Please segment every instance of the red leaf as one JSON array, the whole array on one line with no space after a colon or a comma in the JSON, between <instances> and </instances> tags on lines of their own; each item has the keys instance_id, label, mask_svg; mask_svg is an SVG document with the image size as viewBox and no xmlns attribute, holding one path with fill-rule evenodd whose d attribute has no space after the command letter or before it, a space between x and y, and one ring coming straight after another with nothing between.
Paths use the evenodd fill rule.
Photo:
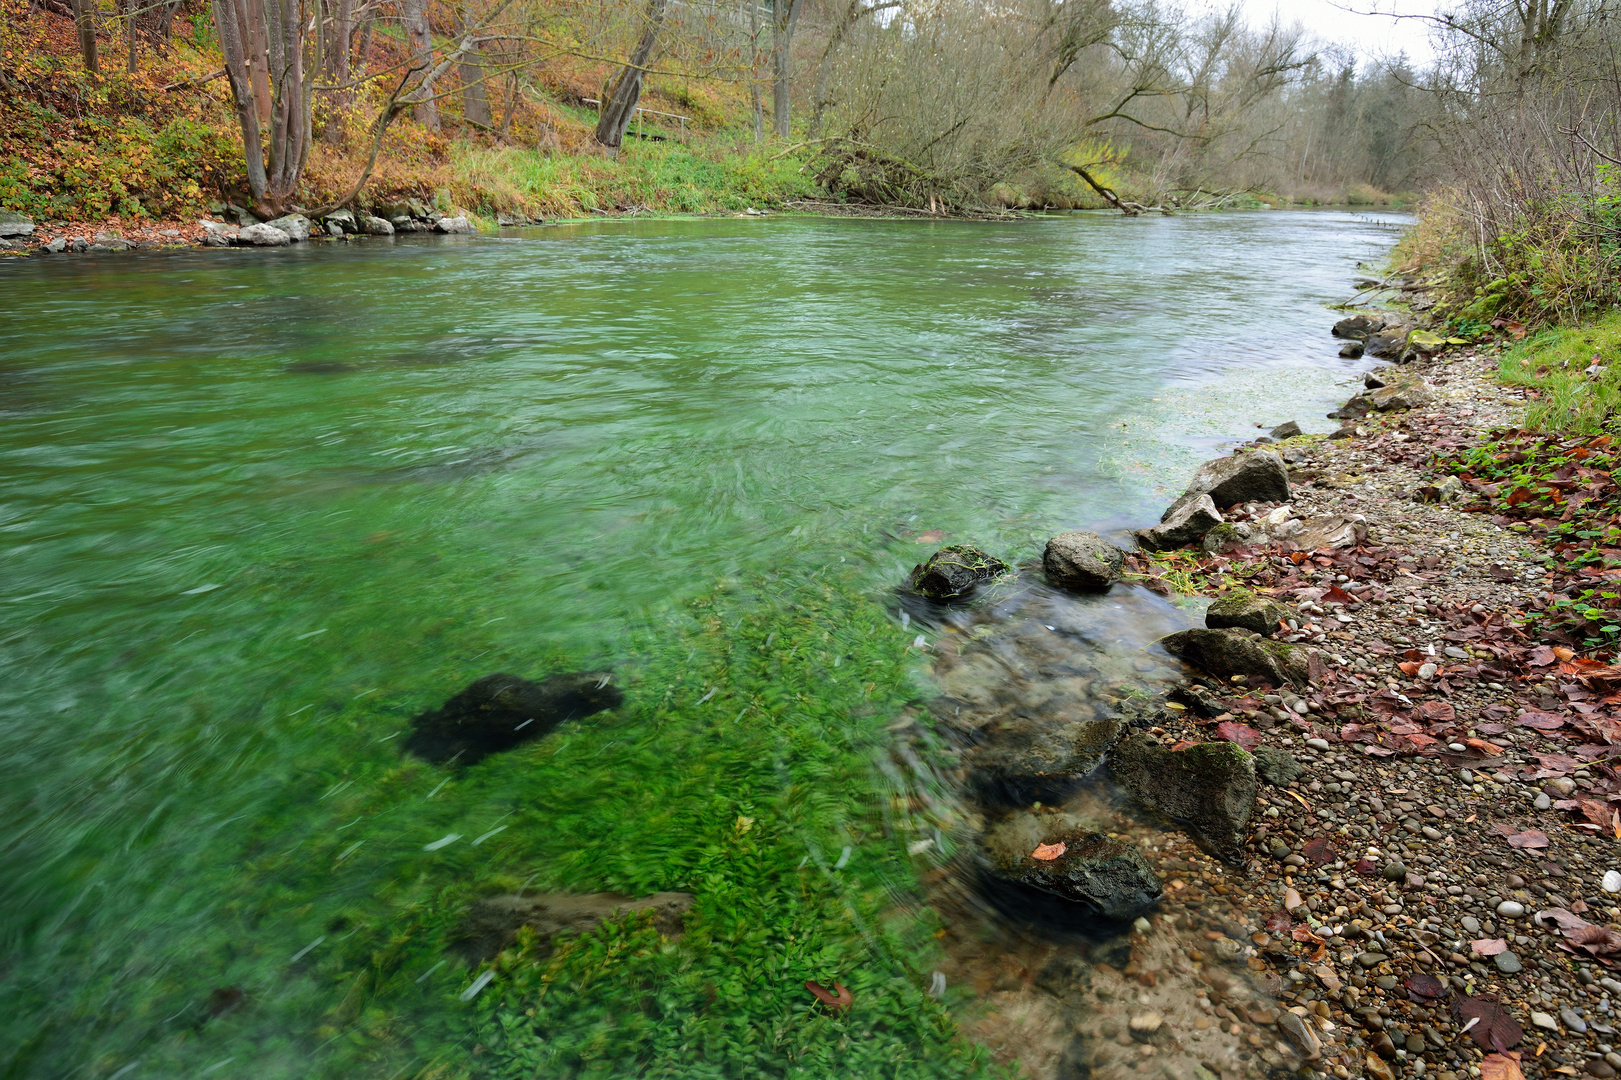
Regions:
<instances>
[{"instance_id":1,"label":"red leaf","mask_svg":"<svg viewBox=\"0 0 1621 1080\"><path fill-rule=\"evenodd\" d=\"M1215 734L1221 739L1233 742L1247 750L1254 749L1261 741L1260 733L1255 729L1243 724L1229 721L1216 725Z\"/></svg>"},{"instance_id":2,"label":"red leaf","mask_svg":"<svg viewBox=\"0 0 1621 1080\"><path fill-rule=\"evenodd\" d=\"M1507 951L1506 940L1501 938L1493 939L1479 939L1471 942L1471 949L1474 954L1482 956L1494 956Z\"/></svg>"},{"instance_id":3,"label":"red leaf","mask_svg":"<svg viewBox=\"0 0 1621 1080\"><path fill-rule=\"evenodd\" d=\"M1268 933L1275 934L1285 934L1289 932L1292 926L1292 918L1286 911L1280 910L1269 915L1265 921L1265 928Z\"/></svg>"},{"instance_id":4,"label":"red leaf","mask_svg":"<svg viewBox=\"0 0 1621 1080\"><path fill-rule=\"evenodd\" d=\"M1526 1080L1519 1064L1520 1055L1516 1054L1504 1055L1492 1054L1485 1057L1480 1064L1481 1080Z\"/></svg>"},{"instance_id":5,"label":"red leaf","mask_svg":"<svg viewBox=\"0 0 1621 1080\"><path fill-rule=\"evenodd\" d=\"M1421 666L1418 662L1406 661L1397 665L1402 672L1410 677L1416 676Z\"/></svg>"},{"instance_id":6,"label":"red leaf","mask_svg":"<svg viewBox=\"0 0 1621 1080\"><path fill-rule=\"evenodd\" d=\"M1527 663L1532 666L1542 667L1552 665L1556 658L1553 649L1546 645L1541 645L1534 648L1527 658Z\"/></svg>"},{"instance_id":7,"label":"red leaf","mask_svg":"<svg viewBox=\"0 0 1621 1080\"><path fill-rule=\"evenodd\" d=\"M1420 704L1415 710L1415 715L1431 723L1448 723L1454 721L1456 717L1455 709L1450 703L1442 701L1427 701Z\"/></svg>"},{"instance_id":8,"label":"red leaf","mask_svg":"<svg viewBox=\"0 0 1621 1080\"><path fill-rule=\"evenodd\" d=\"M1370 873L1377 869L1378 864L1372 858L1363 858L1356 863L1354 869L1360 875L1365 875Z\"/></svg>"},{"instance_id":9,"label":"red leaf","mask_svg":"<svg viewBox=\"0 0 1621 1080\"><path fill-rule=\"evenodd\" d=\"M1476 998L1460 995L1454 1002L1452 1008L1455 1019L1461 1026L1472 1020L1479 1020L1469 1028L1469 1036L1484 1050L1505 1053L1520 1041L1524 1031L1496 999L1491 997Z\"/></svg>"},{"instance_id":10,"label":"red leaf","mask_svg":"<svg viewBox=\"0 0 1621 1080\"><path fill-rule=\"evenodd\" d=\"M1322 598L1324 601L1344 604L1348 604L1354 602L1354 597L1349 593L1335 584L1329 588Z\"/></svg>"},{"instance_id":11,"label":"red leaf","mask_svg":"<svg viewBox=\"0 0 1621 1080\"><path fill-rule=\"evenodd\" d=\"M1308 842L1302 847L1302 853L1304 857L1320 865L1324 865L1336 859L1336 852L1333 842L1327 838L1319 838Z\"/></svg>"},{"instance_id":12,"label":"red leaf","mask_svg":"<svg viewBox=\"0 0 1621 1080\"><path fill-rule=\"evenodd\" d=\"M1565 725L1565 719L1556 715L1536 710L1524 710L1516 721L1517 726L1530 727L1538 730L1549 731L1555 730Z\"/></svg>"},{"instance_id":13,"label":"red leaf","mask_svg":"<svg viewBox=\"0 0 1621 1080\"><path fill-rule=\"evenodd\" d=\"M1031 858L1042 861L1054 861L1066 852L1066 843L1060 842L1055 844L1049 844L1043 843L1038 845L1031 854Z\"/></svg>"},{"instance_id":14,"label":"red leaf","mask_svg":"<svg viewBox=\"0 0 1621 1080\"><path fill-rule=\"evenodd\" d=\"M1422 973L1416 973L1405 980L1404 985L1414 1000L1427 999L1439 999L1449 996L1449 989L1434 976Z\"/></svg>"},{"instance_id":15,"label":"red leaf","mask_svg":"<svg viewBox=\"0 0 1621 1080\"><path fill-rule=\"evenodd\" d=\"M1506 838L1510 846L1521 849L1539 849L1549 847L1550 841L1546 834L1538 830L1527 830L1523 832L1511 835Z\"/></svg>"},{"instance_id":16,"label":"red leaf","mask_svg":"<svg viewBox=\"0 0 1621 1080\"><path fill-rule=\"evenodd\" d=\"M814 981L806 980L804 986L823 1004L836 1011L842 1011L848 1009L853 1003L853 995L841 983L835 982L832 992Z\"/></svg>"}]
</instances>

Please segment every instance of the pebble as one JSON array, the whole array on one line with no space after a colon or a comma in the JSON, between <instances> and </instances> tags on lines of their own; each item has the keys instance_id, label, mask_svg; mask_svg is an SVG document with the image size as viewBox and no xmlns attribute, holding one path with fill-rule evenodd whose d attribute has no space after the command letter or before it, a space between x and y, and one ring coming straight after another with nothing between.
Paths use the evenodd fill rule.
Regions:
<instances>
[{"instance_id":1,"label":"pebble","mask_svg":"<svg viewBox=\"0 0 1621 1080\"><path fill-rule=\"evenodd\" d=\"M1396 882L1404 881L1408 873L1407 868L1399 862L1390 862L1383 868L1382 875L1385 880Z\"/></svg>"},{"instance_id":2,"label":"pebble","mask_svg":"<svg viewBox=\"0 0 1621 1080\"><path fill-rule=\"evenodd\" d=\"M1525 907L1516 901L1504 900L1496 906L1496 913L1501 917L1509 919L1516 919L1522 917L1525 913Z\"/></svg>"},{"instance_id":3,"label":"pebble","mask_svg":"<svg viewBox=\"0 0 1621 1080\"><path fill-rule=\"evenodd\" d=\"M1562 797L1568 797L1577 788L1574 780L1568 777L1557 777L1548 781L1546 787L1551 788Z\"/></svg>"},{"instance_id":4,"label":"pebble","mask_svg":"<svg viewBox=\"0 0 1621 1080\"><path fill-rule=\"evenodd\" d=\"M1293 1047L1306 1059L1315 1059L1320 1056L1321 1044L1309 1024L1300 1017L1291 1012L1284 1012L1278 1016L1277 1025L1283 1032Z\"/></svg>"},{"instance_id":5,"label":"pebble","mask_svg":"<svg viewBox=\"0 0 1621 1080\"><path fill-rule=\"evenodd\" d=\"M1386 955L1374 952L1365 952L1356 956L1356 962L1365 969L1372 969L1388 959Z\"/></svg>"},{"instance_id":6,"label":"pebble","mask_svg":"<svg viewBox=\"0 0 1621 1080\"><path fill-rule=\"evenodd\" d=\"M1559 1032L1558 1022L1553 1016L1547 1013L1532 1010L1530 1014L1531 1023L1535 1026L1555 1033Z\"/></svg>"},{"instance_id":7,"label":"pebble","mask_svg":"<svg viewBox=\"0 0 1621 1080\"><path fill-rule=\"evenodd\" d=\"M1609 1080L1617 1075L1614 1069L1605 1059L1594 1059L1587 1062L1585 1068L1588 1075L1604 1080Z\"/></svg>"},{"instance_id":8,"label":"pebble","mask_svg":"<svg viewBox=\"0 0 1621 1080\"><path fill-rule=\"evenodd\" d=\"M1621 893L1621 871L1611 870L1606 872L1602 880L1601 885L1604 891L1611 893Z\"/></svg>"},{"instance_id":9,"label":"pebble","mask_svg":"<svg viewBox=\"0 0 1621 1080\"><path fill-rule=\"evenodd\" d=\"M1465 915L1460 920L1460 926L1468 933L1472 935L1480 933L1481 927L1480 921L1472 916Z\"/></svg>"},{"instance_id":10,"label":"pebble","mask_svg":"<svg viewBox=\"0 0 1621 1080\"><path fill-rule=\"evenodd\" d=\"M1324 752L1329 752L1332 748L1326 739L1318 738L1311 738L1306 740L1306 745L1314 749Z\"/></svg>"},{"instance_id":11,"label":"pebble","mask_svg":"<svg viewBox=\"0 0 1621 1080\"><path fill-rule=\"evenodd\" d=\"M1552 804L1550 796L1545 792L1539 792L1533 801L1534 808L1540 811L1550 809Z\"/></svg>"},{"instance_id":12,"label":"pebble","mask_svg":"<svg viewBox=\"0 0 1621 1080\"><path fill-rule=\"evenodd\" d=\"M1160 1014L1153 1011L1130 1017L1128 1024L1129 1029L1133 1036L1147 1037L1157 1033L1164 1023L1164 1017Z\"/></svg>"},{"instance_id":13,"label":"pebble","mask_svg":"<svg viewBox=\"0 0 1621 1080\"><path fill-rule=\"evenodd\" d=\"M1495 955L1494 960L1497 969L1504 974L1515 974L1522 970L1521 961L1511 952L1506 951Z\"/></svg>"},{"instance_id":14,"label":"pebble","mask_svg":"<svg viewBox=\"0 0 1621 1080\"><path fill-rule=\"evenodd\" d=\"M1587 1024L1580 1015L1572 1007L1566 1006L1560 1009L1560 1017L1568 1028L1579 1034L1585 1034L1587 1030Z\"/></svg>"}]
</instances>

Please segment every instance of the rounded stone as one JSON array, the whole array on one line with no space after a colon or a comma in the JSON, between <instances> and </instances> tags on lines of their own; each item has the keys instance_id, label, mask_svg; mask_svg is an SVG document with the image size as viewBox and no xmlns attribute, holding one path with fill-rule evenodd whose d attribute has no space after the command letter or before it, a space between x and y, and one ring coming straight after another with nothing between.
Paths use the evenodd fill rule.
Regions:
<instances>
[{"instance_id":1,"label":"rounded stone","mask_svg":"<svg viewBox=\"0 0 1621 1080\"><path fill-rule=\"evenodd\" d=\"M1408 869L1401 862L1390 862L1382 869L1382 876L1386 881L1399 882L1404 881L1408 873Z\"/></svg>"},{"instance_id":2,"label":"rounded stone","mask_svg":"<svg viewBox=\"0 0 1621 1080\"><path fill-rule=\"evenodd\" d=\"M1522 971L1522 965L1519 959L1511 952L1506 951L1495 955L1494 960L1497 969L1504 974L1514 974Z\"/></svg>"},{"instance_id":3,"label":"rounded stone","mask_svg":"<svg viewBox=\"0 0 1621 1080\"><path fill-rule=\"evenodd\" d=\"M1621 871L1613 870L1609 870L1604 874L1601 884L1603 890L1610 893L1621 893Z\"/></svg>"},{"instance_id":4,"label":"rounded stone","mask_svg":"<svg viewBox=\"0 0 1621 1080\"><path fill-rule=\"evenodd\" d=\"M1499 916L1508 919L1516 919L1524 916L1526 908L1521 904L1511 900L1504 900L1498 904L1495 910Z\"/></svg>"},{"instance_id":5,"label":"rounded stone","mask_svg":"<svg viewBox=\"0 0 1621 1080\"><path fill-rule=\"evenodd\" d=\"M1061 534L1048 541L1043 556L1043 569L1050 583L1060 588L1084 592L1104 592L1121 577L1125 553L1092 532L1074 532Z\"/></svg>"}]
</instances>

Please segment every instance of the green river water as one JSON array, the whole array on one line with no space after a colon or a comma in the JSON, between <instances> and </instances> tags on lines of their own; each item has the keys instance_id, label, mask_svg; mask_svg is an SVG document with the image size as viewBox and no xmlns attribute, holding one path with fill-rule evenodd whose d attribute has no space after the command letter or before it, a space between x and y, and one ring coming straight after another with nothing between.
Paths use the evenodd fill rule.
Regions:
<instances>
[{"instance_id":1,"label":"green river water","mask_svg":"<svg viewBox=\"0 0 1621 1080\"><path fill-rule=\"evenodd\" d=\"M957 1076L992 1068L953 1026L965 1000L927 996L934 925L910 896L917 867L875 809L895 792L875 765L891 720L920 693L913 639L884 601L939 532L1014 560L1031 558L1055 530L1147 524L1201 459L1289 418L1320 432L1360 364L1339 360L1327 329L1359 262L1383 256L1400 222L1357 214L1280 212L1141 220L1081 215L1009 224L763 219L589 224L451 239L0 262L0 932L0 1077ZM626 705L459 772L401 756L408 721L482 674L613 668ZM634 921L545 953L519 945L468 1002L477 973L442 951L469 899L518 889L695 893L687 934L677 945ZM805 979L843 980L859 1003L842 1017L812 1005Z\"/></svg>"}]
</instances>

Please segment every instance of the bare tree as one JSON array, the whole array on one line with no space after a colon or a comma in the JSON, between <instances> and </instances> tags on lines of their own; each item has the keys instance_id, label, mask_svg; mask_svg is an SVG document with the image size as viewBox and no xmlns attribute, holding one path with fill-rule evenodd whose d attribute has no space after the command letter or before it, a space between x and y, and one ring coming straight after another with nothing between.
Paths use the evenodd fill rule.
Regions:
<instances>
[{"instance_id":1,"label":"bare tree","mask_svg":"<svg viewBox=\"0 0 1621 1080\"><path fill-rule=\"evenodd\" d=\"M96 8L93 0L71 0L76 34L80 49L81 57L87 71L93 74L99 73L98 53L94 18Z\"/></svg>"},{"instance_id":2,"label":"bare tree","mask_svg":"<svg viewBox=\"0 0 1621 1080\"><path fill-rule=\"evenodd\" d=\"M304 68L305 12L300 0L214 0L214 15L244 145L247 175L256 213L265 218L282 215L294 205L310 145L310 103L312 84ZM255 69L274 74L271 89L269 125L262 124L252 73Z\"/></svg>"},{"instance_id":3,"label":"bare tree","mask_svg":"<svg viewBox=\"0 0 1621 1080\"><path fill-rule=\"evenodd\" d=\"M772 23L773 127L778 137L787 138L790 134L790 117L792 42L803 0L772 0Z\"/></svg>"},{"instance_id":4,"label":"bare tree","mask_svg":"<svg viewBox=\"0 0 1621 1080\"><path fill-rule=\"evenodd\" d=\"M429 0L404 0L405 27L412 54L412 70L426 73L431 69L433 61L432 34L428 16ZM415 118L431 131L439 128L438 99L430 95L421 99L414 109Z\"/></svg>"},{"instance_id":5,"label":"bare tree","mask_svg":"<svg viewBox=\"0 0 1621 1080\"><path fill-rule=\"evenodd\" d=\"M467 121L486 129L491 128L491 114L485 82L482 52L476 48L468 52L466 59L459 64L459 72L462 83L463 116ZM460 32L465 35L473 25L474 21L469 11L464 7L461 12Z\"/></svg>"}]
</instances>

